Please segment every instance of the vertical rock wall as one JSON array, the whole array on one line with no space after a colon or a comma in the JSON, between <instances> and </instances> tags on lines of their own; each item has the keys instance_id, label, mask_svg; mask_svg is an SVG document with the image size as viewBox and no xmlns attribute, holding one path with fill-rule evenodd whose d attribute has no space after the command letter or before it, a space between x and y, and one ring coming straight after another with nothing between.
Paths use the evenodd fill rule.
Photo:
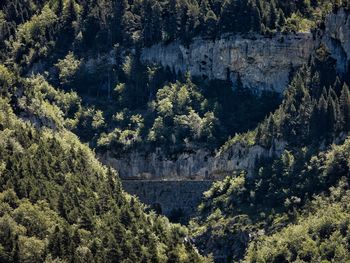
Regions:
<instances>
[{"instance_id":1,"label":"vertical rock wall","mask_svg":"<svg viewBox=\"0 0 350 263\"><path fill-rule=\"evenodd\" d=\"M138 196L142 202L148 205L159 213L165 215L175 222L187 223L188 219L195 214L197 207L200 203L203 193L209 189L212 184L211 180L203 181L136 181L138 180L130 181L126 180L122 181L123 189L130 194Z\"/></svg>"},{"instance_id":2,"label":"vertical rock wall","mask_svg":"<svg viewBox=\"0 0 350 263\"><path fill-rule=\"evenodd\" d=\"M272 37L266 37L259 35L253 35L249 37L243 37L239 35L228 36L215 40L206 40L199 38L195 39L188 47L183 46L180 42L174 42L168 45L160 44L144 49L141 56L141 60L145 63L151 63L160 64L171 69L176 73L190 71L193 76L199 76L204 78L225 80L230 79L234 81L239 76L246 87L259 90L273 90L278 92L282 92L288 84L290 72L308 61L310 55L314 47L315 43L312 33L300 33L296 34L278 34Z\"/></svg>"},{"instance_id":3,"label":"vertical rock wall","mask_svg":"<svg viewBox=\"0 0 350 263\"><path fill-rule=\"evenodd\" d=\"M290 69L301 65L307 62L310 56L322 42L327 47L332 57L336 58L338 73L349 74L350 42L350 18L349 13L342 9L335 13L329 14L325 20L325 29L319 33L315 40L311 34L300 34L280 35L270 38L259 36L244 38L240 36L231 36L214 41L210 40L197 39L187 48L176 42L166 45L157 45L144 50L142 54L142 61L149 63L158 63L170 67L174 70L184 72L189 69L193 75L204 75L210 78L224 79L233 76L235 72L240 75L244 84L251 87L270 88L281 91L286 87ZM184 153L172 158L167 157L161 152L147 153L132 152L120 158L115 158L108 153L100 157L102 161L111 165L118 170L122 178L147 179L154 179L161 180L165 179L190 180L218 179L231 174L236 170L246 170L249 174L253 174L255 162L258 158L280 155L286 147L286 143L276 141L273 149L266 149L258 145L249 146L238 143L233 145L223 152L216 155L212 153L202 150L192 153Z\"/></svg>"}]
</instances>

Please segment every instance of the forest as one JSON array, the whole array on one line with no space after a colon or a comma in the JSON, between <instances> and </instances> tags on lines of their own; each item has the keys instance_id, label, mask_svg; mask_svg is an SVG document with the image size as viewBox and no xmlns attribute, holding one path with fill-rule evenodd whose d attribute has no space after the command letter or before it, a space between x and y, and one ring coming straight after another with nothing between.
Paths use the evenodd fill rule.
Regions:
<instances>
[{"instance_id":1,"label":"forest","mask_svg":"<svg viewBox=\"0 0 350 263\"><path fill-rule=\"evenodd\" d=\"M206 80L157 65L145 65L140 60L141 49L160 43L167 44L177 41L187 47L196 37L214 41L230 34L253 38L256 34L269 38L276 34L317 33L325 27L325 17L340 10L350 15L350 1L346 0L157 0L6 0L0 2L0 262L170 262L345 262L350 260L350 209L349 205L350 149L350 71L340 74L337 70L337 62L323 44L318 45L308 62L290 76L290 83L283 94L268 90L257 92L244 86L239 77L236 82L212 79ZM116 169L101 163L97 156L109 152L120 157L134 151L153 152L160 148L165 156L205 149L211 152L226 153L238 143L247 147L258 146L273 151L281 141L287 145L282 154L256 160L253 178L244 171L232 171L232 175L218 181L204 194L197 213L186 226L173 223L124 191Z\"/></svg>"}]
</instances>

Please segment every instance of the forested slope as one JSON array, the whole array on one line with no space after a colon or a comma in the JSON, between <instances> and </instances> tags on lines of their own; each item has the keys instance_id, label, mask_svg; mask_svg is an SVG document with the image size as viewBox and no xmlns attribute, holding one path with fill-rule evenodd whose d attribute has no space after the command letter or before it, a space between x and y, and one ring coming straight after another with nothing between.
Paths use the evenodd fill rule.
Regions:
<instances>
[{"instance_id":1,"label":"forested slope","mask_svg":"<svg viewBox=\"0 0 350 263\"><path fill-rule=\"evenodd\" d=\"M142 47L161 42L168 43L176 39L188 44L194 37L218 38L227 33L252 34L256 33L266 35L283 32L309 31L322 21L323 16L330 11L346 4L345 0L334 5L328 1L265 1L261 0L239 1L196 1L173 0L155 1L151 0L117 1L80 1L76 0L20 1L4 1L1 5L0 21L1 37L1 52L2 61L18 69L21 74L42 73L47 72L46 79L54 86L68 91L72 89L83 97L84 104L89 104L91 109L80 116L86 120L75 132L86 142L103 153L108 149L112 149L117 154L124 151L137 150L154 151L154 147L161 147L173 153L205 148L212 150L218 147L231 135L253 129L264 116L275 109L280 101L278 95L269 93L259 97L238 83L235 93L231 89L231 82L207 82L192 79L191 83L182 76L168 69L150 65L146 67L138 60ZM179 97L172 96L165 100L163 94L171 89L179 91ZM89 119L98 118L102 120L98 126L90 126Z\"/></svg>"},{"instance_id":2,"label":"forested slope","mask_svg":"<svg viewBox=\"0 0 350 263\"><path fill-rule=\"evenodd\" d=\"M210 260L199 255L192 243L205 255L213 254L217 261L276 262L304 261L309 262L335 262L349 258L349 212L348 201L350 105L349 75L338 75L335 61L321 44L307 65L291 76L291 82L280 105L280 95L267 92L258 95L244 87L238 78L234 85L227 81L203 81L154 65L144 66L139 59L142 48L159 42L166 43L177 40L187 46L195 36L213 40L227 34L238 34L252 37L258 33L267 38L277 32L288 33L322 30L324 16L341 8L349 9L350 1L302 0L291 1L239 0L161 0L88 0L18 0L0 2L0 249L0 262L205 262ZM254 176L250 177L243 171L216 183L205 195L196 218L192 220L189 235L186 229L148 211L139 201L123 192L117 174L99 163L90 147L101 153L113 150L117 156L133 150L148 152L161 148L171 154L202 149L213 151L237 132L242 133L227 142L220 151L225 152L237 142L248 147L256 145L272 150L280 140L287 145L283 155L257 160Z\"/></svg>"},{"instance_id":3,"label":"forested slope","mask_svg":"<svg viewBox=\"0 0 350 263\"><path fill-rule=\"evenodd\" d=\"M70 115L80 107L80 101L76 94L57 91L46 82L42 77L20 78L1 65L0 70L1 95L0 100L0 256L0 262L206 262L186 240L186 229L178 225L172 225L166 218L157 216L153 213L146 213L145 207L136 198L124 193L117 175L115 171L100 164L95 157L94 153L72 133L66 129L74 119L68 119Z\"/></svg>"},{"instance_id":4,"label":"forested slope","mask_svg":"<svg viewBox=\"0 0 350 263\"><path fill-rule=\"evenodd\" d=\"M346 217L349 212L346 199L349 174L349 142L348 135L349 129L350 99L348 75L337 75L335 62L322 44L315 52L308 65L300 69L285 92L283 102L277 110L271 114L251 132L236 136L222 147L221 151L225 152L238 143L247 147L259 145L273 151L277 144L282 142L286 145L283 154L257 159L254 172L249 176L243 171L214 184L211 190L205 193L204 201L199 207L199 215L192 223L193 234L199 248L206 252L214 252L214 257L232 260L241 260L245 258L246 262L293 262L299 260L307 262L319 262L326 260L338 262L339 257L349 257L349 248L342 244L349 234L339 229L347 226ZM343 199L337 195L339 191L345 195ZM249 246L248 254L244 253ZM335 242L332 247L329 242Z\"/></svg>"}]
</instances>

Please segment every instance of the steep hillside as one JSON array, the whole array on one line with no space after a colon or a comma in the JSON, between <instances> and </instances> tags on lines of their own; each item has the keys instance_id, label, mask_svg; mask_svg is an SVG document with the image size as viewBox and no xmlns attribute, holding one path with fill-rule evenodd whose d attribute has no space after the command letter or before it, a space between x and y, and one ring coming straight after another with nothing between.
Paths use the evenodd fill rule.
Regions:
<instances>
[{"instance_id":1,"label":"steep hillside","mask_svg":"<svg viewBox=\"0 0 350 263\"><path fill-rule=\"evenodd\" d=\"M199 207L199 216L192 223L193 236L199 248L206 253L213 253L218 262L229 260L241 260L246 256L246 262L293 262L299 260L310 262L325 260L337 260L337 255L327 244L338 223L336 215L327 218L321 209L333 209L332 204L328 207L310 204L314 197L325 195L327 200L331 188L337 186L342 180L342 188L347 189L349 166L349 153L348 144L350 98L348 76L338 70L338 64L325 45L321 44L312 57L308 66L301 68L294 78L286 91L281 106L252 132L236 136L223 147L218 157L227 174L231 171L231 175L224 180L215 184L205 195L204 201ZM320 231L327 225L320 225L319 229L305 230L304 236L300 235L302 230L312 225L305 225L308 219L321 223L325 220L331 221L335 228L325 230L328 234L324 236ZM333 203L339 213L345 215L348 211L344 199ZM301 251L294 246L303 244L304 240L313 240L313 250L307 246ZM238 166L237 162L246 159L249 152L252 159L249 165ZM310 208L322 218L317 221L315 217L307 215ZM348 248L342 252L345 258L349 253ZM272 248L273 242L277 242L279 246ZM336 245L333 249L342 249L343 247ZM245 255L248 245L250 251ZM321 251L325 248L329 253ZM257 153L259 147L261 154ZM347 234L343 233L345 239ZM291 224L301 224L296 226Z\"/></svg>"},{"instance_id":2,"label":"steep hillside","mask_svg":"<svg viewBox=\"0 0 350 263\"><path fill-rule=\"evenodd\" d=\"M226 34L256 35L262 42L261 50L270 45L269 38L278 32L310 32L333 7L328 1L296 1L288 3L284 1L204 1L167 0L163 1L101 1L51 0L47 1L27 1L5 2L1 4L0 22L1 28L1 60L19 69L21 74L41 73L54 86L68 91L72 89L82 96L84 105L88 104L92 109L81 114L84 120L75 130L79 137L103 154L110 150L116 156L126 152L155 152L155 148L162 148L164 155L173 155L205 148L210 154L233 134L253 129L269 112L274 110L280 101L277 93L267 93L257 96L248 88L282 90L288 81L291 69L295 69L308 59L311 34L305 43L296 44L301 49L295 53L300 58L295 65L290 65L291 59L280 58L266 66L264 61L270 60L271 56L248 56L242 60L248 64L241 69L228 66L220 71L221 75L214 78L221 80L206 81L202 79L194 79L190 82L182 74L178 75L178 67L169 68L142 64L142 49L155 44L176 42L188 46L196 36L206 39L219 39ZM163 94L171 91L181 94L179 98L172 96L165 100ZM274 37L277 46L270 53L278 52L281 46L280 37ZM209 60L218 60L220 53L215 57L207 56L204 67L209 67ZM181 69L188 69L193 76L198 75L193 68L182 65ZM287 43L291 42L290 50L294 50L293 36L285 38ZM101 118L97 126L90 123L93 118ZM259 67L252 68L253 60L259 61ZM230 79L235 83L236 91L232 92ZM262 76L271 75L270 80L264 82ZM283 68L280 74L273 68ZM245 40L239 47L244 51ZM221 56L230 61L225 52ZM256 79L249 83L246 79Z\"/></svg>"},{"instance_id":3,"label":"steep hillside","mask_svg":"<svg viewBox=\"0 0 350 263\"><path fill-rule=\"evenodd\" d=\"M97 160L93 152L65 127L76 120L67 117L80 107L80 101L75 93L69 94L57 91L40 76L22 79L4 67L0 66L1 95L0 100L0 256L0 262L206 262L186 240L186 229L178 225L171 225L167 219L145 211L145 207L136 199L123 192L117 175L114 170L101 165Z\"/></svg>"},{"instance_id":4,"label":"steep hillside","mask_svg":"<svg viewBox=\"0 0 350 263\"><path fill-rule=\"evenodd\" d=\"M260 236L257 241L251 244L244 262L294 262L298 261L311 262L344 262L350 259L348 243L349 237L349 190L348 180L343 178L336 187L332 187L330 195L326 197L322 196L316 197L306 208L301 215L298 216L293 224L284 227L277 232L269 236ZM346 144L342 150L350 151L346 148Z\"/></svg>"},{"instance_id":5,"label":"steep hillside","mask_svg":"<svg viewBox=\"0 0 350 263\"><path fill-rule=\"evenodd\" d=\"M350 108L350 0L344 0L159 0L17 0L0 2L0 262L213 262L295 262L337 262L349 258L349 200ZM189 229L171 222L123 191L118 174L115 170L100 163L97 159L120 170L120 175L127 179L147 179L186 180L220 179L205 193L195 218L191 219ZM131 182L129 186L142 192L145 201L151 191L154 210L160 210L164 202L180 202L192 212L198 197L186 201L165 196L173 191L162 191L153 180L145 182L143 189ZM176 182L167 186L183 184L188 196L193 193L186 182ZM166 214L172 214L169 209L163 207ZM156 200L162 194L162 204Z\"/></svg>"}]
</instances>

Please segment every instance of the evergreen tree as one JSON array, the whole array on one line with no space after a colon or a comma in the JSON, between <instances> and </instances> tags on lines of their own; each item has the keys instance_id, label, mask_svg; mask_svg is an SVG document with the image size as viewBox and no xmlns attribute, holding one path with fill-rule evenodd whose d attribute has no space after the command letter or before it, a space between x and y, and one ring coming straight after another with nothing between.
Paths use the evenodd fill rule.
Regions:
<instances>
[{"instance_id":1,"label":"evergreen tree","mask_svg":"<svg viewBox=\"0 0 350 263\"><path fill-rule=\"evenodd\" d=\"M259 9L255 4L254 6L253 2L249 2L250 4L250 8L252 11L250 18L251 18L251 29L256 32L261 33L262 31L261 25L262 23L261 14Z\"/></svg>"},{"instance_id":2,"label":"evergreen tree","mask_svg":"<svg viewBox=\"0 0 350 263\"><path fill-rule=\"evenodd\" d=\"M59 18L61 15L62 15L64 7L64 3L63 0L57 0L57 4L56 13Z\"/></svg>"},{"instance_id":3,"label":"evergreen tree","mask_svg":"<svg viewBox=\"0 0 350 263\"><path fill-rule=\"evenodd\" d=\"M143 38L144 44L147 46L151 46L149 45L153 44L153 23L152 19L154 15L153 14L153 6L154 2L150 0L147 0L143 1L143 12L142 17L143 21L142 22L143 30L142 35L143 33Z\"/></svg>"},{"instance_id":4,"label":"evergreen tree","mask_svg":"<svg viewBox=\"0 0 350 263\"><path fill-rule=\"evenodd\" d=\"M200 25L204 25L205 23L206 17L209 11L211 11L215 14L211 8L210 8L208 0L202 0L200 3L200 15L199 17Z\"/></svg>"},{"instance_id":5,"label":"evergreen tree","mask_svg":"<svg viewBox=\"0 0 350 263\"><path fill-rule=\"evenodd\" d=\"M278 15L277 9L274 2L272 1L271 0L270 7L270 11L269 28L272 29L276 29L276 26L279 18Z\"/></svg>"},{"instance_id":6,"label":"evergreen tree","mask_svg":"<svg viewBox=\"0 0 350 263\"><path fill-rule=\"evenodd\" d=\"M328 131L327 127L329 126L327 113L327 102L324 96L322 95L318 103L317 112L317 117L316 121L318 125L317 126L317 131L318 131L320 135L324 135Z\"/></svg>"},{"instance_id":7,"label":"evergreen tree","mask_svg":"<svg viewBox=\"0 0 350 263\"><path fill-rule=\"evenodd\" d=\"M211 9L206 15L205 18L203 25L204 29L204 34L211 37L215 37L216 36L217 22L218 22L217 18L215 14Z\"/></svg>"},{"instance_id":8,"label":"evergreen tree","mask_svg":"<svg viewBox=\"0 0 350 263\"><path fill-rule=\"evenodd\" d=\"M279 12L277 24L277 30L282 30L286 22L286 20L284 12L281 9Z\"/></svg>"},{"instance_id":9,"label":"evergreen tree","mask_svg":"<svg viewBox=\"0 0 350 263\"><path fill-rule=\"evenodd\" d=\"M341 93L340 99L340 103L341 121L343 126L343 130L347 132L350 131L350 94L348 86L345 84L344 83Z\"/></svg>"},{"instance_id":10,"label":"evergreen tree","mask_svg":"<svg viewBox=\"0 0 350 263\"><path fill-rule=\"evenodd\" d=\"M174 40L177 38L178 34L180 19L179 14L181 14L181 12L179 12L179 5L178 0L169 0L167 6L165 14L164 28L167 35L167 40L169 41Z\"/></svg>"},{"instance_id":11,"label":"evergreen tree","mask_svg":"<svg viewBox=\"0 0 350 263\"><path fill-rule=\"evenodd\" d=\"M129 6L129 4L127 0L114 0L113 3L114 14L113 19L114 17L113 21L115 32L115 39L118 43L122 43L123 39L123 30L124 32L123 25L123 17L125 16L125 12L128 10ZM129 21L125 21L126 24Z\"/></svg>"}]
</instances>

